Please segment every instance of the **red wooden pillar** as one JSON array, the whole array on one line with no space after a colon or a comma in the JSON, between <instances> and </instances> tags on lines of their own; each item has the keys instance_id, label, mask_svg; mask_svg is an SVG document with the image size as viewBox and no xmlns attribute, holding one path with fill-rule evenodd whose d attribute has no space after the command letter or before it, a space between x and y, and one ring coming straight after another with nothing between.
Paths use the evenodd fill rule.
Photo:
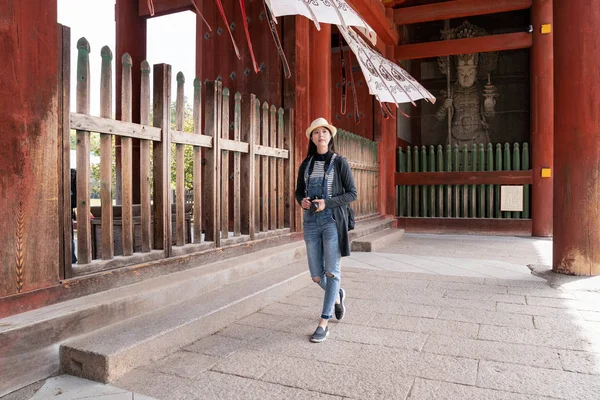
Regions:
<instances>
[{"instance_id":1,"label":"red wooden pillar","mask_svg":"<svg viewBox=\"0 0 600 400\"><path fill-rule=\"evenodd\" d=\"M309 55L310 59L309 70L309 117L311 121L319 117L324 117L331 123L332 114L331 109L331 26L328 24L320 24L321 31L316 30L315 26L311 21L309 29Z\"/></svg>"},{"instance_id":2,"label":"red wooden pillar","mask_svg":"<svg viewBox=\"0 0 600 400\"><path fill-rule=\"evenodd\" d=\"M139 17L139 0L116 0L115 14L116 26L116 51L115 55L116 75L116 118L121 120L121 95L122 79L121 75L122 65L122 57L124 53L129 53L132 58L132 99L133 103L132 114L132 122L139 123L140 119L141 62L146 59L146 17ZM132 195L134 204L139 204L141 200L140 195L140 144L138 139L133 139L133 182ZM116 151L116 164L117 172L116 192L117 204L120 204L121 192L121 168L120 137L115 137Z\"/></svg>"},{"instance_id":3,"label":"red wooden pillar","mask_svg":"<svg viewBox=\"0 0 600 400\"><path fill-rule=\"evenodd\" d=\"M384 119L379 103L373 98L374 106L375 120L381 121L375 125L379 127L380 132L374 132L375 139L379 142L379 206L379 213L382 215L394 215L396 206L396 194L394 177L396 168L397 121L390 117ZM394 46L386 45L383 56L388 59L393 59L394 55ZM390 107L395 110L395 106L391 105ZM388 15L393 11L388 10ZM401 115L396 118L404 118Z\"/></svg>"},{"instance_id":4,"label":"red wooden pillar","mask_svg":"<svg viewBox=\"0 0 600 400\"><path fill-rule=\"evenodd\" d=\"M553 169L554 137L554 119L550 116L554 115L554 90L553 83L554 75L553 52L553 32L542 33L542 26L548 25L552 28L552 0L533 0L531 12L532 23L534 28L533 35L533 44L531 50L531 154L533 174L532 199L532 235L541 237L552 236L552 201L553 177L542 177L542 168L548 168Z\"/></svg>"},{"instance_id":5,"label":"red wooden pillar","mask_svg":"<svg viewBox=\"0 0 600 400\"><path fill-rule=\"evenodd\" d=\"M0 240L2 247L0 254L0 297L33 290L58 284L59 268L60 235L59 220L62 216L63 191L60 185L59 172L62 167L58 154L62 144L62 133L59 129L59 117L58 100L62 93L58 86L57 15L57 1L35 0L8 0L0 2L0 52L2 59L0 63L0 166ZM0 385L0 394L7 388L3 381Z\"/></svg>"},{"instance_id":6,"label":"red wooden pillar","mask_svg":"<svg viewBox=\"0 0 600 400\"><path fill-rule=\"evenodd\" d=\"M312 118L309 111L309 72L310 65L309 24L313 23L303 16L288 16L283 18L283 46L293 75L288 79L284 79L283 86L283 108L294 108L294 120L293 124L294 132L294 155L295 173L297 173L300 164L305 158L308 145L308 140L305 135L305 131L310 124ZM301 231L302 211L300 207L296 206L296 210L294 223L295 231ZM294 186L297 181L294 179Z\"/></svg>"},{"instance_id":7,"label":"red wooden pillar","mask_svg":"<svg viewBox=\"0 0 600 400\"><path fill-rule=\"evenodd\" d=\"M600 97L600 37L596 31L600 23L600 8L596 2L564 0L554 0L553 6L554 24L554 94L554 122L555 126L554 145L556 150L554 154L553 271L560 273L579 275L600 275L600 242L597 237L600 230L600 111L598 104Z\"/></svg>"}]
</instances>

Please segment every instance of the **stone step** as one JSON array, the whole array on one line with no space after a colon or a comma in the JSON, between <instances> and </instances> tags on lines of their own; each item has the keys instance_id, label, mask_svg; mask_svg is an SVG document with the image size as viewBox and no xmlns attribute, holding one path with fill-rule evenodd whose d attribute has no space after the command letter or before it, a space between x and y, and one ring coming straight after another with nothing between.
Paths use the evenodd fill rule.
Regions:
<instances>
[{"instance_id":1,"label":"stone step","mask_svg":"<svg viewBox=\"0 0 600 400\"><path fill-rule=\"evenodd\" d=\"M65 343L61 345L61 370L72 375L105 383L114 382L129 371L161 358L204 337L212 334L239 319L243 318L288 295L306 286L311 284L305 261L300 261L275 268L223 287L202 295L138 317L130 319Z\"/></svg>"},{"instance_id":2,"label":"stone step","mask_svg":"<svg viewBox=\"0 0 600 400\"><path fill-rule=\"evenodd\" d=\"M378 217L370 218L365 220L361 220L356 222L355 229L349 232L349 236L351 241L355 240L358 238L372 234L383 230L388 229L393 227L394 219L377 216Z\"/></svg>"},{"instance_id":3,"label":"stone step","mask_svg":"<svg viewBox=\"0 0 600 400\"><path fill-rule=\"evenodd\" d=\"M351 244L351 251L364 252L371 252L376 251L390 244L398 241L403 237L404 233L403 229L388 228L353 240Z\"/></svg>"},{"instance_id":4,"label":"stone step","mask_svg":"<svg viewBox=\"0 0 600 400\"><path fill-rule=\"evenodd\" d=\"M305 260L306 253L304 241L298 241L289 244L258 251L252 253L146 280L133 284L59 303L0 319L0 387L0 397L26 385L59 373L59 344L74 337L94 331L136 316L196 297L210 291L262 272L267 272L279 266Z\"/></svg>"}]
</instances>

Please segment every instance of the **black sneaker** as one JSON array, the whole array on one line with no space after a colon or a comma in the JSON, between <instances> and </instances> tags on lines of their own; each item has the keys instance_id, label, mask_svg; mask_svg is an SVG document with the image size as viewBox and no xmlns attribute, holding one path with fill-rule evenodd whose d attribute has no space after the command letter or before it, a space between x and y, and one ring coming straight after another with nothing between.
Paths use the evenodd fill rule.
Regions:
<instances>
[{"instance_id":1,"label":"black sneaker","mask_svg":"<svg viewBox=\"0 0 600 400\"><path fill-rule=\"evenodd\" d=\"M340 288L339 293L340 300L340 304L335 304L335 315L337 320L341 320L344 317L346 309L344 304L345 296L345 290L342 288Z\"/></svg>"},{"instance_id":2,"label":"black sneaker","mask_svg":"<svg viewBox=\"0 0 600 400\"><path fill-rule=\"evenodd\" d=\"M311 342L320 343L326 340L327 337L329 333L327 326L324 330L321 326L318 326L311 338Z\"/></svg>"}]
</instances>

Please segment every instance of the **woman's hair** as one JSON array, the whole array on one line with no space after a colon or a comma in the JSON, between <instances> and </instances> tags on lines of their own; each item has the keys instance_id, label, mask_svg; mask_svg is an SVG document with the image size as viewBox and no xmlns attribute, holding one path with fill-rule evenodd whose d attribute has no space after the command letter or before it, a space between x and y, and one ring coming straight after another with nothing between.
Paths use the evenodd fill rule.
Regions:
<instances>
[{"instance_id":1,"label":"woman's hair","mask_svg":"<svg viewBox=\"0 0 600 400\"><path fill-rule=\"evenodd\" d=\"M307 158L308 158L317 154L317 148L313 141L312 140L312 131L311 133L311 139L310 137L309 140L308 148L307 153ZM334 138L329 129L325 128L326 129L330 132L331 138L331 139L328 144L328 152L332 153L336 153Z\"/></svg>"}]
</instances>

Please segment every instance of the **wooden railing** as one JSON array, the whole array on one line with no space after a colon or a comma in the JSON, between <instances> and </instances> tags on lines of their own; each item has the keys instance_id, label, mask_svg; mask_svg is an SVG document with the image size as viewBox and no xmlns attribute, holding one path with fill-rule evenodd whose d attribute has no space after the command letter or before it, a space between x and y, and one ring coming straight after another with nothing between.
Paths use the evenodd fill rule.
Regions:
<instances>
[{"instance_id":1,"label":"wooden railing","mask_svg":"<svg viewBox=\"0 0 600 400\"><path fill-rule=\"evenodd\" d=\"M89 115L90 91L89 62L90 46L83 37L78 43L76 112L70 114L70 127L77 130L77 265L67 264L67 276L73 276L226 245L289 232L292 221L294 163L291 159L293 112L260 102L254 95L235 93L232 100L228 88L223 88L220 82L194 80L193 109L193 132L183 131L184 76L178 73L177 85L175 129L171 129L171 67L165 64L155 65L153 69L153 102L150 97L150 65L142 62L140 123L132 123L132 61L127 53L123 57L121 105L122 121L112 120L112 53L108 47L102 48L101 109L99 117ZM90 132L100 133L100 210L95 210L94 233L90 219ZM113 137L121 137L121 166L120 175L122 202L118 208L113 205L112 173L114 152ZM193 203L186 210L184 149L187 145L193 147ZM133 166L132 139L140 139L140 205L133 205ZM175 145L175 205L171 205L170 145ZM120 220L114 215L114 211L120 213Z\"/></svg>"},{"instance_id":2,"label":"wooden railing","mask_svg":"<svg viewBox=\"0 0 600 400\"><path fill-rule=\"evenodd\" d=\"M336 137L336 148L348 161L350 165L358 192L358 200L351 205L355 212L356 217L364 217L378 213L378 209L379 195L378 191L379 179L378 143L343 130L338 130Z\"/></svg>"},{"instance_id":3,"label":"wooden railing","mask_svg":"<svg viewBox=\"0 0 600 400\"><path fill-rule=\"evenodd\" d=\"M494 147L489 143L484 150L484 145L473 145L469 151L466 145L460 150L456 144L453 148L447 145L444 152L442 146L437 146L437 152L433 145L428 148L424 146L404 149L399 146L397 157L397 172L395 178L397 193L397 217L410 217L433 218L441 217L450 218L505 218L526 219L530 218L530 188L532 181L532 172L529 165L529 149L527 143L519 144L515 143L512 150L507 142L503 147L499 143ZM501 187L504 185L523 185L523 211L502 211L500 207Z\"/></svg>"}]
</instances>

